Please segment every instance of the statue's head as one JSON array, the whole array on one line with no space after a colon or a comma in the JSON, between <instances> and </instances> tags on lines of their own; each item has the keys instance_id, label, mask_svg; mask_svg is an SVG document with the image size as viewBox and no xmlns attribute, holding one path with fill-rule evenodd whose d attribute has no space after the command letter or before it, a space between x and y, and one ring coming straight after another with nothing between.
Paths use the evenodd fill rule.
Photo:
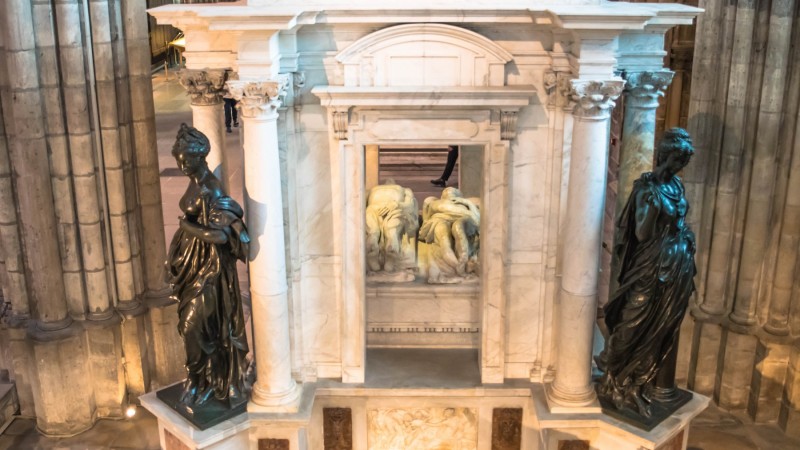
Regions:
<instances>
[{"instance_id":1,"label":"statue's head","mask_svg":"<svg viewBox=\"0 0 800 450\"><path fill-rule=\"evenodd\" d=\"M201 132L195 128L182 123L178 132L175 143L172 150L172 155L175 157L179 167L185 175L192 175L200 167L205 166L205 158L208 154L210 149L210 144L208 138Z\"/></svg>"},{"instance_id":2,"label":"statue's head","mask_svg":"<svg viewBox=\"0 0 800 450\"><path fill-rule=\"evenodd\" d=\"M669 169L675 174L687 165L694 153L694 149L691 137L685 129L679 128L673 128L666 131L663 136L656 149L656 154L657 166L669 165Z\"/></svg>"},{"instance_id":3,"label":"statue's head","mask_svg":"<svg viewBox=\"0 0 800 450\"><path fill-rule=\"evenodd\" d=\"M441 198L444 199L459 198L463 197L463 195L460 190L454 187L447 187L442 191Z\"/></svg>"}]
</instances>

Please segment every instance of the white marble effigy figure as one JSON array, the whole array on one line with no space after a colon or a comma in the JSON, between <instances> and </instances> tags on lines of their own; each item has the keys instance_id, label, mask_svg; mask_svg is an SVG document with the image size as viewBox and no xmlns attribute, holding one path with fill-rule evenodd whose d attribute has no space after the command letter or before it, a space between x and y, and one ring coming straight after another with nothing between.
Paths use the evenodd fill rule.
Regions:
<instances>
[{"instance_id":1,"label":"white marble effigy figure","mask_svg":"<svg viewBox=\"0 0 800 450\"><path fill-rule=\"evenodd\" d=\"M476 203L464 197L458 189L451 187L443 189L441 198L431 197L426 198L423 204L423 222L419 232L419 240L428 244L428 284L458 283L477 277L480 221L480 210Z\"/></svg>"},{"instance_id":2,"label":"white marble effigy figure","mask_svg":"<svg viewBox=\"0 0 800 450\"><path fill-rule=\"evenodd\" d=\"M371 188L367 197L366 214L366 257L369 277L376 281L413 281L416 264L416 237L419 226L418 205L411 189L402 187L390 179L383 184Z\"/></svg>"}]
</instances>

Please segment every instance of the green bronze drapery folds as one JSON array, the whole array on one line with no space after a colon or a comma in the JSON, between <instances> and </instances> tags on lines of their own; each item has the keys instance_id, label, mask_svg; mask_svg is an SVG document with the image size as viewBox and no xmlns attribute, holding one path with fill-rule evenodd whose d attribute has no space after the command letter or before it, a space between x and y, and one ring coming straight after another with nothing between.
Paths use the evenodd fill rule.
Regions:
<instances>
[{"instance_id":1,"label":"green bronze drapery folds","mask_svg":"<svg viewBox=\"0 0 800 450\"><path fill-rule=\"evenodd\" d=\"M604 373L599 382L598 391L600 398L612 404L617 410L629 409L647 419L651 416L651 403L658 394L656 379L663 368L675 362L670 360L676 350L679 328L695 286L693 280L696 270L694 261L695 247L694 235L685 222L688 209L683 183L676 174L687 165L694 152L691 139L684 129L675 128L667 131L656 149L657 164L653 172L644 173L634 182L632 192L617 222L615 250L619 259L619 286L605 308L605 320L609 335L598 361L598 366Z\"/></svg>"},{"instance_id":2,"label":"green bronze drapery folds","mask_svg":"<svg viewBox=\"0 0 800 450\"><path fill-rule=\"evenodd\" d=\"M237 260L246 261L250 239L244 224L242 208L222 190L221 182L209 169L205 160L209 150L208 138L193 127L181 124L172 152L182 173L191 179L189 185L179 203L183 213L169 249L167 262L168 280L172 287L174 297L179 303L179 332L183 339L186 352L187 377L179 400L188 410L204 405L212 396L233 406L246 401L248 388L245 378L248 366L246 357L248 350L243 312L236 267Z\"/></svg>"}]
</instances>

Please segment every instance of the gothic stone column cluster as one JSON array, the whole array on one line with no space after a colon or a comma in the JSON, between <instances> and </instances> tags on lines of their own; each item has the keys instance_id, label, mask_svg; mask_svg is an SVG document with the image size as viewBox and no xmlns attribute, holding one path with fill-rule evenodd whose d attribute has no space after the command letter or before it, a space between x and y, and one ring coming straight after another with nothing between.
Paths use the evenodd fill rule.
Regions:
<instances>
[{"instance_id":1,"label":"gothic stone column cluster","mask_svg":"<svg viewBox=\"0 0 800 450\"><path fill-rule=\"evenodd\" d=\"M144 2L127 0L61 1L9 0L0 6L0 257L0 284L4 299L11 306L0 330L6 354L0 359L17 387L22 415L36 416L38 428L46 434L73 434L89 428L100 417L122 417L129 400L154 387L181 379L182 352L175 326L177 316L163 281L164 239L150 75L150 54Z\"/></svg>"},{"instance_id":2,"label":"gothic stone column cluster","mask_svg":"<svg viewBox=\"0 0 800 450\"><path fill-rule=\"evenodd\" d=\"M706 11L698 21L690 110L689 130L695 140L697 159L684 174L691 204L690 219L698 233L698 290L691 318L684 326L683 339L691 343L683 349L682 374L691 389L712 396L719 405L728 409L746 409L756 421L776 421L789 434L800 435L800 346L796 345L800 330L800 146L800 47L794 45L800 38L800 2L793 0L755 2L739 0L727 6L717 2L700 2Z\"/></svg>"}]
</instances>

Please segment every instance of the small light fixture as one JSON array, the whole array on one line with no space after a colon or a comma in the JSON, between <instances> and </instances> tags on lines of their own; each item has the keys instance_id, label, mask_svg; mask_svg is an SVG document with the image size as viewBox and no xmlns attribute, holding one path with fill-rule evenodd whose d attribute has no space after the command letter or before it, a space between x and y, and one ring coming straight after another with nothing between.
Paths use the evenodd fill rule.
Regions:
<instances>
[{"instance_id":1,"label":"small light fixture","mask_svg":"<svg viewBox=\"0 0 800 450\"><path fill-rule=\"evenodd\" d=\"M127 418L132 418L136 415L137 409L136 405L129 405L126 410L126 414L125 412Z\"/></svg>"}]
</instances>

